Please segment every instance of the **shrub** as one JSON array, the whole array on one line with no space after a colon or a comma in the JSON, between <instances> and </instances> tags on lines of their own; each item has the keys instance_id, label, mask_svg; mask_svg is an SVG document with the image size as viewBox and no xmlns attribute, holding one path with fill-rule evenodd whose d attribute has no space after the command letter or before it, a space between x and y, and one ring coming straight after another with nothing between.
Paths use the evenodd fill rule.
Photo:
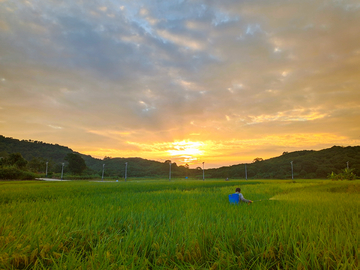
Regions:
<instances>
[{"instance_id":1,"label":"shrub","mask_svg":"<svg viewBox=\"0 0 360 270\"><path fill-rule=\"evenodd\" d=\"M6 167L0 168L0 179L9 180L32 180L36 178L36 175L33 173L26 171L21 170L18 168L14 166L10 166Z\"/></svg>"},{"instance_id":2,"label":"shrub","mask_svg":"<svg viewBox=\"0 0 360 270\"><path fill-rule=\"evenodd\" d=\"M341 180L354 180L356 179L356 175L353 172L354 169L350 169L346 168L342 170L341 173L337 174L336 175L333 171L332 173L328 175L328 178L334 181Z\"/></svg>"}]
</instances>

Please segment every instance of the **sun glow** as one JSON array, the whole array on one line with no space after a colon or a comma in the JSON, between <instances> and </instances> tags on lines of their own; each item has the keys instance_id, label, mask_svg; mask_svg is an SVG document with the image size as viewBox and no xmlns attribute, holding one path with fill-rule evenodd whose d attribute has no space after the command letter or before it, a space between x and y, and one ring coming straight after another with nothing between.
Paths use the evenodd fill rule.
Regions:
<instances>
[{"instance_id":1,"label":"sun glow","mask_svg":"<svg viewBox=\"0 0 360 270\"><path fill-rule=\"evenodd\" d=\"M204 156L207 151L208 147L205 142L197 142L186 140L180 141L165 142L151 143L145 143L139 142L127 141L127 144L131 146L135 146L137 155L138 155L139 149L142 153L141 156L145 158L150 158L160 160L158 161L171 159L173 163L174 162L179 163L179 165L183 165L187 163L189 165L196 164L199 160L199 158Z\"/></svg>"},{"instance_id":2,"label":"sun glow","mask_svg":"<svg viewBox=\"0 0 360 270\"><path fill-rule=\"evenodd\" d=\"M183 140L184 141L177 141L170 144L170 149L166 151L174 158L177 159L182 163L193 164L194 162L195 164L198 159L198 157L203 155L205 151L201 149L204 148L204 143L200 142L195 142Z\"/></svg>"},{"instance_id":3,"label":"sun glow","mask_svg":"<svg viewBox=\"0 0 360 270\"><path fill-rule=\"evenodd\" d=\"M120 147L121 149L110 147L89 149L88 146L81 147L77 146L77 151L100 159L105 156L116 157L139 157L151 160L162 162L169 160L178 165L183 165L188 164L192 169L202 165L204 161L206 168L216 168L222 166L252 162L255 157L260 157L265 159L281 155L284 149L288 149L292 151L302 150L308 148L319 149L316 147L325 141L330 145L338 145L344 142L354 145L359 145L359 140L348 141L347 137L324 133L299 133L295 135L286 134L284 135L266 135L253 138L240 138L224 140L210 140L196 141L184 140L180 141L148 142L140 142L128 141ZM263 153L263 149L270 146L278 148L271 152ZM121 132L120 140L131 137ZM105 134L110 138L117 137L112 133Z\"/></svg>"},{"instance_id":4,"label":"sun glow","mask_svg":"<svg viewBox=\"0 0 360 270\"><path fill-rule=\"evenodd\" d=\"M203 146L203 143L199 142L195 142L187 141L184 140L184 141L173 142L170 150L167 151L170 155L175 156L185 156L202 155L204 151L200 150L199 148Z\"/></svg>"}]
</instances>

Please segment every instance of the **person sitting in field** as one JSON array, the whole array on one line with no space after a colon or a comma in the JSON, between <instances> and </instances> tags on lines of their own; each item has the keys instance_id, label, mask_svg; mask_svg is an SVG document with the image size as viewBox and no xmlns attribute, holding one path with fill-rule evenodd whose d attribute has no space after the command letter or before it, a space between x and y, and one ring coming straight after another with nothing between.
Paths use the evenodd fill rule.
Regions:
<instances>
[{"instance_id":1,"label":"person sitting in field","mask_svg":"<svg viewBox=\"0 0 360 270\"><path fill-rule=\"evenodd\" d=\"M245 202L249 204L253 202L250 200L245 199L243 195L241 194L241 190L240 188L236 188L235 193L236 194L240 195L239 196L239 203L240 201Z\"/></svg>"}]
</instances>

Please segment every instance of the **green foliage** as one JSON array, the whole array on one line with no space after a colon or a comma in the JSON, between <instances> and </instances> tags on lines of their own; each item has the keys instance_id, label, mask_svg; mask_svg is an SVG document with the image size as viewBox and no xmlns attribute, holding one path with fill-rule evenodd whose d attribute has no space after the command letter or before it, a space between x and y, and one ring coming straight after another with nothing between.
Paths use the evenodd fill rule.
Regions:
<instances>
[{"instance_id":1,"label":"green foliage","mask_svg":"<svg viewBox=\"0 0 360 270\"><path fill-rule=\"evenodd\" d=\"M8 152L4 151L5 150L0 150L0 162L1 164L1 159L4 158L6 158L8 156ZM1 137L0 135L0 139L1 141Z\"/></svg>"},{"instance_id":2,"label":"green foliage","mask_svg":"<svg viewBox=\"0 0 360 270\"><path fill-rule=\"evenodd\" d=\"M24 171L15 166L3 166L1 167L0 168L0 179L7 180L31 180L35 179L36 175L33 173L26 171Z\"/></svg>"},{"instance_id":3,"label":"green foliage","mask_svg":"<svg viewBox=\"0 0 360 270\"><path fill-rule=\"evenodd\" d=\"M68 163L68 168L72 174L80 174L87 168L84 159L78 154L72 153L68 153L65 159L69 164Z\"/></svg>"},{"instance_id":4,"label":"green foliage","mask_svg":"<svg viewBox=\"0 0 360 270\"><path fill-rule=\"evenodd\" d=\"M47 162L44 158L38 157L34 157L28 162L27 166L30 171L38 173L47 171L46 170L46 162ZM50 168L54 165L53 164L52 162L48 162L48 168Z\"/></svg>"},{"instance_id":5,"label":"green foliage","mask_svg":"<svg viewBox=\"0 0 360 270\"><path fill-rule=\"evenodd\" d=\"M2 159L0 165L3 166L13 166L19 169L25 169L27 162L22 156L20 153L13 153Z\"/></svg>"},{"instance_id":6,"label":"green foliage","mask_svg":"<svg viewBox=\"0 0 360 270\"><path fill-rule=\"evenodd\" d=\"M0 183L0 269L228 269L358 269L358 235L359 181L347 182L317 181L250 181L244 182L207 181L179 181L175 182L146 180L138 182L117 183L57 182ZM261 201L251 204L229 205L227 196L240 186L246 198Z\"/></svg>"},{"instance_id":7,"label":"green foliage","mask_svg":"<svg viewBox=\"0 0 360 270\"><path fill-rule=\"evenodd\" d=\"M5 155L7 156L0 159L0 179L11 180L28 180L35 179L35 174L31 173L26 170L26 167L28 163L22 156L20 153L13 153L9 155Z\"/></svg>"},{"instance_id":8,"label":"green foliage","mask_svg":"<svg viewBox=\"0 0 360 270\"><path fill-rule=\"evenodd\" d=\"M355 180L357 176L353 173L354 169L350 169L346 168L342 170L341 173L337 174L336 175L333 171L332 173L328 175L328 178L334 181L339 180Z\"/></svg>"}]
</instances>

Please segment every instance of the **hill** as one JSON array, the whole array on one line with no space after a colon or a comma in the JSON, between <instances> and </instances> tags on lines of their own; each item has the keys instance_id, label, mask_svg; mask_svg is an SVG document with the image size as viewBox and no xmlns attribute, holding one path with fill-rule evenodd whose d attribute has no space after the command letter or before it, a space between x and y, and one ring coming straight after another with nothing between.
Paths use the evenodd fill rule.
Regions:
<instances>
[{"instance_id":1,"label":"hill","mask_svg":"<svg viewBox=\"0 0 360 270\"><path fill-rule=\"evenodd\" d=\"M250 164L246 164L247 177L257 179L291 179L292 175L290 162L292 161L293 165L293 173L295 178L326 178L329 173L333 172L338 173L347 166L347 162L356 175L360 176L360 146L350 147L335 146L319 151L307 150L292 152L284 152L281 156L272 158L265 160L260 159ZM105 164L105 176L109 176L120 178L124 176L125 172L125 163L128 162L128 177L168 177L169 173L169 164L156 161L139 158L109 158L99 159L79 153L85 161L86 164L89 169L88 173L94 173L101 175L103 164ZM41 141L29 140L20 140L0 135L0 157L13 153L20 153L28 161L39 159L43 161L48 161L51 166L50 170L58 173L61 169L61 164L68 153L78 153L65 146L61 146L57 144L49 144ZM237 164L239 165L226 166L214 169L209 169L205 170L206 178L245 178L245 164ZM172 176L177 177L183 177L188 176L202 178L202 170L192 169L172 163Z\"/></svg>"},{"instance_id":2,"label":"hill","mask_svg":"<svg viewBox=\"0 0 360 270\"><path fill-rule=\"evenodd\" d=\"M61 163L65 162L64 160L67 154L72 153L77 153L84 159L87 166L90 170L86 173L95 173L101 175L103 166L105 163L105 176L123 177L125 173L125 163L128 162L128 177L143 177L162 176L167 177L169 173L169 164L156 161L139 158L110 158L98 159L91 156L78 153L67 147L56 144L51 144L40 141L32 140L20 140L0 135L0 157L4 157L12 153L19 153L28 161L37 160L45 164L45 161L49 162L49 171L57 172L61 172ZM189 169L182 166L177 166L174 162L172 165L172 176L181 176L186 175Z\"/></svg>"},{"instance_id":3,"label":"hill","mask_svg":"<svg viewBox=\"0 0 360 270\"><path fill-rule=\"evenodd\" d=\"M10 137L5 137L0 134L0 157L7 154L16 153L21 153L24 158L29 161L33 158L37 157L41 157L45 159L49 159L54 161L56 163L60 163L64 161L64 157L69 153L73 153L73 150L67 147L56 144L51 144L45 143L41 141L31 140L22 140L14 139Z\"/></svg>"},{"instance_id":4,"label":"hill","mask_svg":"<svg viewBox=\"0 0 360 270\"><path fill-rule=\"evenodd\" d=\"M289 179L292 177L291 166L291 161L293 164L293 173L295 178L326 178L329 173L333 172L338 173L349 164L349 168L354 169L354 173L359 176L360 174L360 146L350 147L334 146L330 148L317 151L311 150L307 150L291 152L284 152L281 156L272 158L265 160L257 161L247 165L247 174L249 178L262 179ZM241 164L231 166L223 167L216 169L210 169L209 173L213 177L245 178L245 164Z\"/></svg>"}]
</instances>

